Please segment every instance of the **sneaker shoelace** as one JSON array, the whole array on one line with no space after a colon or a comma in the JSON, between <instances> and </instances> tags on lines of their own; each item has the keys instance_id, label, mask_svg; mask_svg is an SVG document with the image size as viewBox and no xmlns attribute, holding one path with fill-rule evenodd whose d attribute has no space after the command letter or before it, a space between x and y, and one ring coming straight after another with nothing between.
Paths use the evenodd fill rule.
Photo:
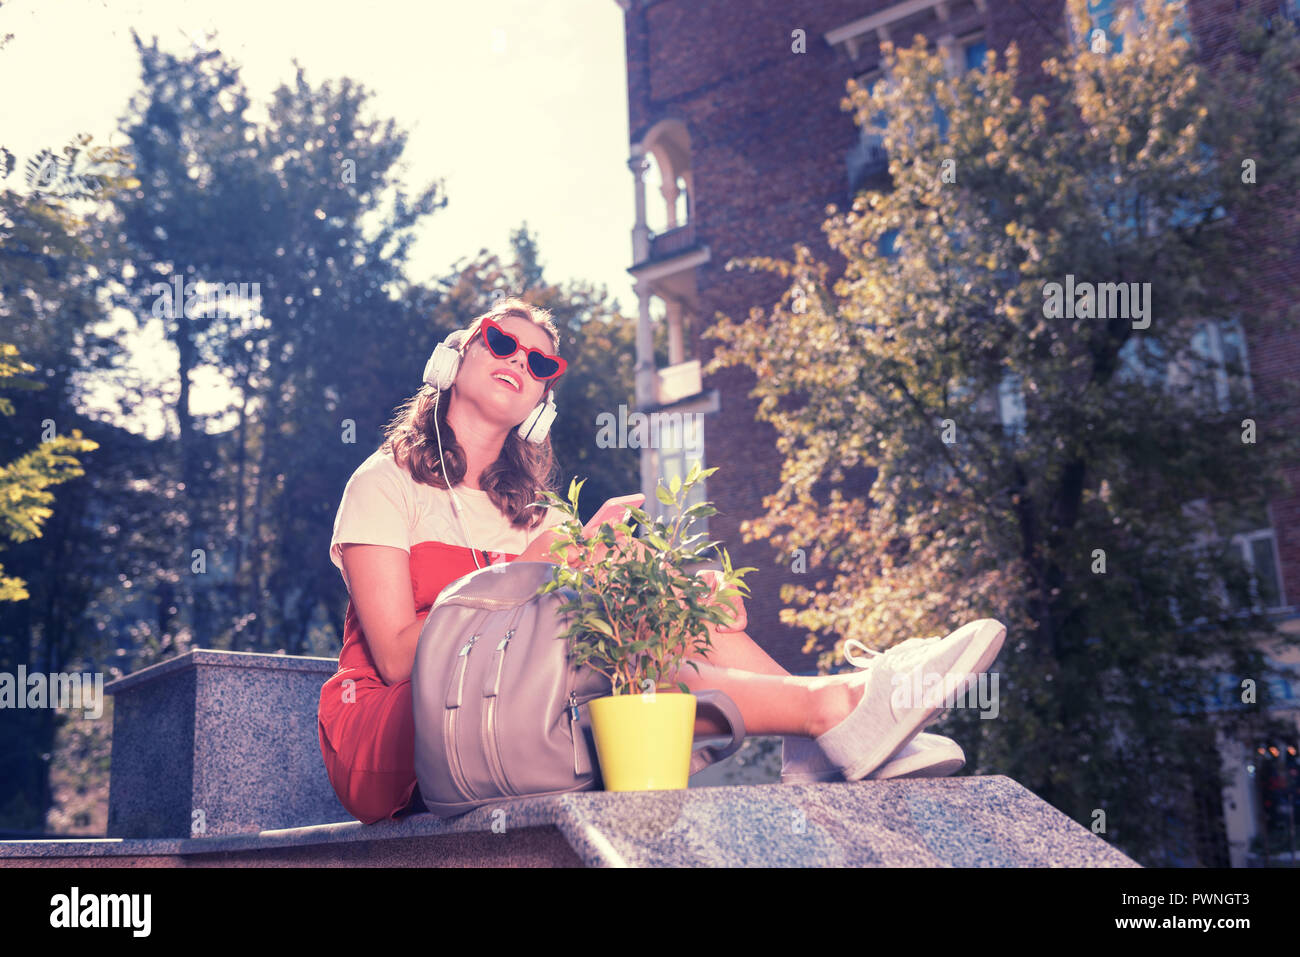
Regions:
<instances>
[{"instance_id":1,"label":"sneaker shoelace","mask_svg":"<svg viewBox=\"0 0 1300 957\"><path fill-rule=\"evenodd\" d=\"M934 646L934 642L944 636L937 635L924 638L917 637L908 639L887 649L883 652L870 648L857 639L847 639L844 648L844 659L859 669L871 667L877 657L884 658L895 671L906 672L923 661ZM874 657L868 658L860 658L853 655L850 649L851 644Z\"/></svg>"}]
</instances>

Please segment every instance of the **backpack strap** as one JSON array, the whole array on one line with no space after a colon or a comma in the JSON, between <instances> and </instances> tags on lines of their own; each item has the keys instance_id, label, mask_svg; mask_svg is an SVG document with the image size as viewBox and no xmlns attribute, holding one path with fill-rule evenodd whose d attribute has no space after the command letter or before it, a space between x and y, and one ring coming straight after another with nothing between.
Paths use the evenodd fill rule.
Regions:
<instances>
[{"instance_id":1,"label":"backpack strap","mask_svg":"<svg viewBox=\"0 0 1300 957\"><path fill-rule=\"evenodd\" d=\"M729 757L739 749L745 738L744 724L739 708L729 696L717 689L703 689L693 692L697 700L697 714L700 709L708 709L721 716L730 728L730 740L721 746L707 745L693 751L688 775L693 775L706 767Z\"/></svg>"}]
</instances>

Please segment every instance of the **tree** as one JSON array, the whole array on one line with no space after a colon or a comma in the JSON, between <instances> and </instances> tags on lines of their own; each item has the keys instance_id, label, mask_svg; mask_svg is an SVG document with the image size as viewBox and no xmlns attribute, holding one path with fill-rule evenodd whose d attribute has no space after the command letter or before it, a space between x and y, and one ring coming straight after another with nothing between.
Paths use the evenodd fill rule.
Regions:
<instances>
[{"instance_id":1,"label":"tree","mask_svg":"<svg viewBox=\"0 0 1300 957\"><path fill-rule=\"evenodd\" d=\"M21 543L41 536L41 525L54 513L49 507L54 497L46 488L85 474L74 454L94 451L99 445L84 438L79 430L73 428L71 436L52 435L23 455L0 467L0 529L9 540ZM20 359L17 346L0 342L0 391L12 389L44 389L44 384L24 376L37 370L35 366ZM0 565L0 601L19 602L30 597L23 580L5 575ZM9 398L0 395L0 414L15 416L15 406Z\"/></svg>"},{"instance_id":2,"label":"tree","mask_svg":"<svg viewBox=\"0 0 1300 957\"><path fill-rule=\"evenodd\" d=\"M240 289L233 311L188 306L163 311L167 338L176 345L180 388L175 404L179 459L164 478L182 495L185 532L175 554L177 610L189 608L171 629L187 633L182 645L304 652L317 608L312 582L302 580L302 555L329 520L328 468L306 467L340 445L337 407L383 358L369 355L359 370L357 339L384 343L395 354L404 354L419 332L412 318L428 301L419 291L397 294L409 285L402 272L416 223L446 202L436 182L409 202L394 175L406 138L393 125L361 116L370 93L349 80L312 87L299 66L295 81L274 91L266 124L255 126L243 117L249 104L237 71L214 46L178 58L137 40L145 81L127 129L146 186L119 204L132 269L144 277L143 291L131 294L138 313L157 305L156 283L193 282L198 290ZM225 378L235 398L233 408L204 418L190 412L190 381L201 369ZM233 433L215 425L220 418L237 422Z\"/></svg>"},{"instance_id":3,"label":"tree","mask_svg":"<svg viewBox=\"0 0 1300 957\"><path fill-rule=\"evenodd\" d=\"M1202 348L1212 320L1237 318L1247 337L1294 328L1296 319L1259 282L1285 253L1272 242L1270 208L1299 176L1300 131L1293 112L1295 32L1242 40L1258 61L1214 76L1197 64L1176 19L1180 6L1147 0L1140 18L1120 17L1123 48L1095 43L1084 0L1070 0L1074 45L1043 64L1042 88L1022 100L1017 47L962 76L950 78L919 37L910 49L883 45L889 79L869 94L851 81L845 103L865 126L882 110L891 183L861 192L844 215L832 207L823 231L847 265L837 279L801 245L793 263L760 257L729 264L774 272L791 283L778 305L739 324L724 315L708 336L722 340L708 371L739 363L755 372L760 417L778 430L782 484L741 532L787 551L800 547L832 580L782 588L783 621L835 639L818 664L831 667L844 638L881 648L911 636L945 633L974 618L998 617L1009 629L997 666L1001 703L997 721L959 707L948 720L975 772L1008 774L1089 828L1106 812L1104 837L1150 863L1179 859L1178 843L1193 829L1195 785L1220 793L1222 770L1208 763L1216 721L1236 727L1264 719L1260 704L1213 716L1201 705L1222 672L1263 683L1269 672L1259 642L1274 635L1266 616L1249 611L1251 580L1227 540L1281 489L1281 466L1296 459L1294 387L1252 395L1240 361ZM1056 306L1075 280L1102 294Z\"/></svg>"},{"instance_id":4,"label":"tree","mask_svg":"<svg viewBox=\"0 0 1300 957\"><path fill-rule=\"evenodd\" d=\"M95 217L96 199L132 183L121 168L125 155L118 149L89 147L91 137L82 133L57 156L47 151L26 163L39 172L27 194L0 188L0 392L25 391L18 402L0 395L0 445L17 453L0 465L0 538L15 543L0 572L0 671L53 674L76 667L103 636L77 626L92 598L85 573L93 546L87 543L86 490L103 471L104 445L82 434L99 431L78 411L78 374L91 366L112 363L122 350L92 328L101 317L96 297L104 284L104 234ZM52 708L6 709L0 727L0 819L23 829L40 830L49 801L49 761L63 716ZM0 178L6 178L17 160L0 147ZM87 475L78 454L95 451L96 473ZM95 166L94 175L81 179L87 157ZM60 486L57 504L50 488ZM0 37L0 49L13 36Z\"/></svg>"}]
</instances>

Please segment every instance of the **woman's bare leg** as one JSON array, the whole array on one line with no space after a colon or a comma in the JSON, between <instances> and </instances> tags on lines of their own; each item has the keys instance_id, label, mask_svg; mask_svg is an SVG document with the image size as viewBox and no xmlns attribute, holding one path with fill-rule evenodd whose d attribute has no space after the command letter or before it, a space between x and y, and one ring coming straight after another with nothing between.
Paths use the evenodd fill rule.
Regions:
<instances>
[{"instance_id":1,"label":"woman's bare leg","mask_svg":"<svg viewBox=\"0 0 1300 957\"><path fill-rule=\"evenodd\" d=\"M707 659L710 663L755 673L782 676L790 676L789 672L764 651L745 631L720 633L711 628L711 638L713 645Z\"/></svg>"},{"instance_id":2,"label":"woman's bare leg","mask_svg":"<svg viewBox=\"0 0 1300 957\"><path fill-rule=\"evenodd\" d=\"M671 682L683 681L690 690L719 689L732 699L740 710L747 734L818 736L848 715L863 693L861 687L850 687L841 675L812 677L792 676L761 649L745 631L718 633L715 626L709 625L712 647L706 654L686 655ZM725 734L728 727L708 714L696 719L695 734L703 736ZM699 667L698 673L688 662L693 660Z\"/></svg>"}]
</instances>

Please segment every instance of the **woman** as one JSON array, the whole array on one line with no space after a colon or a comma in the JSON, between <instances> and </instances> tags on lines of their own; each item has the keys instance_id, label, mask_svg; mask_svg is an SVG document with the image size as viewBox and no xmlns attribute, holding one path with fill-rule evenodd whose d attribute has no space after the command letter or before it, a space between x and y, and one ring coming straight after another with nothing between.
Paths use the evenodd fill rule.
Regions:
<instances>
[{"instance_id":1,"label":"woman","mask_svg":"<svg viewBox=\"0 0 1300 957\"><path fill-rule=\"evenodd\" d=\"M410 678L421 625L444 586L483 565L512 560L555 561L549 550L559 535L548 531L567 517L559 510L530 507L553 482L555 467L549 436L541 444L527 441L518 433L563 370L557 330L546 310L509 298L473 322L459 346L459 364L445 398L428 384L406 402L385 432L385 442L354 473L344 490L329 551L350 592L338 672L321 688L318 736L328 776L343 806L364 824L423 809L416 783ZM710 626L713 647L707 657L693 656L699 671L683 663L675 677L690 688L721 688L739 707L748 734L786 734L788 753L799 745L806 752L785 762L790 780L889 776L890 765L898 773L952 773L952 755L929 746L919 728L938 708L897 709L882 699L890 662L951 661L970 648L974 635L904 642L913 649L892 650L858 674L808 678L791 676L748 637L743 603L736 598L731 628ZM697 735L722 734L727 729L704 715L696 723ZM449 484L463 511L456 517Z\"/></svg>"},{"instance_id":2,"label":"woman","mask_svg":"<svg viewBox=\"0 0 1300 957\"><path fill-rule=\"evenodd\" d=\"M446 585L477 568L518 557L540 533L566 519L562 512L531 507L540 489L553 487L555 468L549 437L539 444L524 440L514 429L532 412L555 379L540 380L531 370L529 348L554 356L558 351L559 333L546 312L516 300L507 300L473 322L458 348L461 357L453 386L443 396L429 383L403 405L385 431L385 441L355 472L345 488L330 543L330 558L341 572L350 593L338 670L322 687L318 715L319 738L328 776L343 806L365 824L396 816L408 809L420 809L413 762L414 742L410 679L419 632L437 596ZM524 345L512 354L498 358L485 341L492 324ZM453 502L443 475L444 465L456 498Z\"/></svg>"}]
</instances>

